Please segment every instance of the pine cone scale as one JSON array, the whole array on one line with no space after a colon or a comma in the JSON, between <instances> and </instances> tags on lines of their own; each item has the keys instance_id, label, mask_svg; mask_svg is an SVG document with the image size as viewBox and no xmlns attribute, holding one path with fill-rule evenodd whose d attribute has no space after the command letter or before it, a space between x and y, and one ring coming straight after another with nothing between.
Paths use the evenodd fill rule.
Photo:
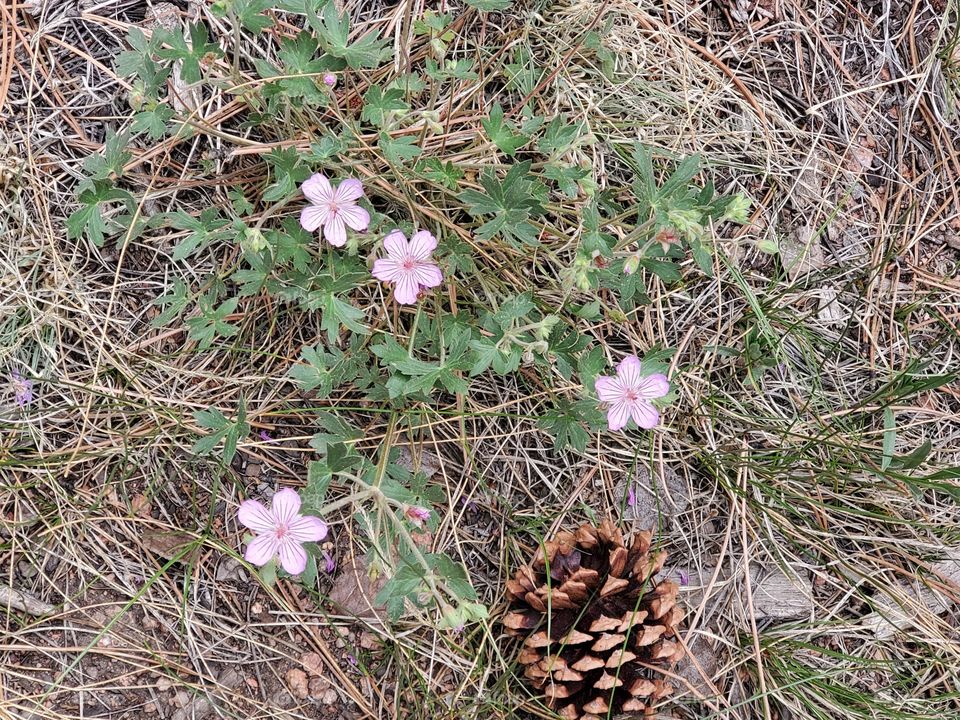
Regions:
<instances>
[{"instance_id":1,"label":"pine cone scale","mask_svg":"<svg viewBox=\"0 0 960 720\"><path fill-rule=\"evenodd\" d=\"M655 669L675 662L683 656L683 646L676 640L677 626L685 614L677 603L678 587L669 581L657 582L655 576L666 562L667 554L652 548L652 532L637 532L628 543L617 527L608 518L597 526L583 525L574 532L561 532L541 546L529 564L517 570L505 586L511 608L502 621L507 633L526 637L517 660L528 682L542 691L548 705L566 720L597 720L623 713L643 713L674 690L671 685L656 675Z\"/></svg>"}]
</instances>

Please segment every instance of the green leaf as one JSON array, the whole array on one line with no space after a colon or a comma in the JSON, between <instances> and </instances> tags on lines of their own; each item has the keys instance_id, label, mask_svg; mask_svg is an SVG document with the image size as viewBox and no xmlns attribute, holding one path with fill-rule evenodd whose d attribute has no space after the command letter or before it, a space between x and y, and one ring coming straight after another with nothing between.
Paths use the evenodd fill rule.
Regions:
<instances>
[{"instance_id":1,"label":"green leaf","mask_svg":"<svg viewBox=\"0 0 960 720\"><path fill-rule=\"evenodd\" d=\"M308 465L307 478L307 484L301 495L305 513L319 513L323 506L325 497L331 483L333 475L325 461L310 461Z\"/></svg>"},{"instance_id":2,"label":"green leaf","mask_svg":"<svg viewBox=\"0 0 960 720\"><path fill-rule=\"evenodd\" d=\"M142 111L134 115L131 124L131 129L135 132L145 132L153 139L160 139L166 134L168 124L175 115L174 111L169 106L163 105L156 105L154 108Z\"/></svg>"},{"instance_id":3,"label":"green leaf","mask_svg":"<svg viewBox=\"0 0 960 720\"><path fill-rule=\"evenodd\" d=\"M498 11L508 9L512 4L512 0L464 0L466 4L479 10L484 11Z\"/></svg>"},{"instance_id":4,"label":"green leaf","mask_svg":"<svg viewBox=\"0 0 960 720\"><path fill-rule=\"evenodd\" d=\"M273 150L265 156L265 160L271 166L273 181L264 191L263 198L265 202L275 202L286 198L297 192L300 183L310 177L311 171L302 160L299 154L295 148L279 148Z\"/></svg>"},{"instance_id":5,"label":"green leaf","mask_svg":"<svg viewBox=\"0 0 960 720\"><path fill-rule=\"evenodd\" d=\"M173 288L165 295L157 298L151 304L167 307L160 314L151 321L151 327L160 327L168 323L183 312L186 308L189 302L187 285L183 280L178 278L174 282Z\"/></svg>"},{"instance_id":6,"label":"green leaf","mask_svg":"<svg viewBox=\"0 0 960 720\"><path fill-rule=\"evenodd\" d=\"M671 261L651 258L641 258L639 261L640 266L646 269L654 274L666 283L672 283L680 281L682 277L679 267Z\"/></svg>"},{"instance_id":7,"label":"green leaf","mask_svg":"<svg viewBox=\"0 0 960 720\"><path fill-rule=\"evenodd\" d=\"M701 159L698 153L687 157L679 164L669 178L661 187L659 193L661 197L668 197L678 190L685 189L688 184L699 171Z\"/></svg>"},{"instance_id":8,"label":"green leaf","mask_svg":"<svg viewBox=\"0 0 960 720\"><path fill-rule=\"evenodd\" d=\"M111 180L121 177L125 166L130 160L132 156L126 149L130 139L126 133L117 134L108 130L102 154L90 155L84 160L83 167L88 177L92 180ZM91 183L84 183L81 187L90 187Z\"/></svg>"},{"instance_id":9,"label":"green leaf","mask_svg":"<svg viewBox=\"0 0 960 720\"><path fill-rule=\"evenodd\" d=\"M246 420L246 409L245 402L241 398L236 421L230 421L220 410L213 408L193 412L194 421L203 428L211 430L211 433L197 440L192 447L191 452L198 455L206 455L212 453L213 449L223 440L224 446L222 456L225 463L229 464L234 458L239 438L248 435L250 431L250 427Z\"/></svg>"},{"instance_id":10,"label":"green leaf","mask_svg":"<svg viewBox=\"0 0 960 720\"><path fill-rule=\"evenodd\" d=\"M538 150L547 155L558 155L569 149L581 133L581 124L573 123L565 116L559 115L554 117L544 130L544 134L538 142Z\"/></svg>"},{"instance_id":11,"label":"green leaf","mask_svg":"<svg viewBox=\"0 0 960 720\"><path fill-rule=\"evenodd\" d=\"M881 463L881 471L885 471L889 468L894 455L896 440L896 421L894 413L890 407L885 407L883 414L884 423L883 446L883 453Z\"/></svg>"},{"instance_id":12,"label":"green leaf","mask_svg":"<svg viewBox=\"0 0 960 720\"><path fill-rule=\"evenodd\" d=\"M274 0L229 0L227 4L230 10L244 28L254 33L258 33L273 25L272 19L260 14L274 6ZM210 7L214 14L222 17L226 11L218 9L218 2Z\"/></svg>"},{"instance_id":13,"label":"green leaf","mask_svg":"<svg viewBox=\"0 0 960 720\"><path fill-rule=\"evenodd\" d=\"M340 15L334 2L327 2L320 17L316 12L308 12L308 18L311 25L323 41L326 50L329 54L342 59L352 68L376 68L388 53L387 41L378 38L372 30L353 43L349 43L350 21L348 13Z\"/></svg>"},{"instance_id":14,"label":"green leaf","mask_svg":"<svg viewBox=\"0 0 960 720\"><path fill-rule=\"evenodd\" d=\"M340 333L341 327L345 327L359 334L369 334L369 328L362 322L364 318L364 312L341 298L331 291L322 294L319 299L319 303L311 302L312 309L319 309L321 313L321 329L327 333L328 340L331 344L336 343Z\"/></svg>"},{"instance_id":15,"label":"green leaf","mask_svg":"<svg viewBox=\"0 0 960 720\"><path fill-rule=\"evenodd\" d=\"M559 188L567 197L574 198L579 194L579 183L590 175L590 170L571 166L547 165L544 169L544 176L557 182Z\"/></svg>"},{"instance_id":16,"label":"green leaf","mask_svg":"<svg viewBox=\"0 0 960 720\"><path fill-rule=\"evenodd\" d=\"M218 307L213 307L214 298L209 294L200 298L199 303L200 313L199 317L188 318L185 322L189 330L188 335L189 339L197 341L199 351L209 349L216 337L231 337L239 333L239 327L228 322L224 319L236 310L240 298L231 298L227 300Z\"/></svg>"},{"instance_id":17,"label":"green leaf","mask_svg":"<svg viewBox=\"0 0 960 720\"><path fill-rule=\"evenodd\" d=\"M404 94L402 90L396 89L388 89L385 93L378 85L372 85L364 95L364 104L361 114L361 118L379 127L384 127L388 114L394 111L404 111L410 108L402 98Z\"/></svg>"},{"instance_id":18,"label":"green leaf","mask_svg":"<svg viewBox=\"0 0 960 720\"><path fill-rule=\"evenodd\" d=\"M181 77L186 84L193 84L200 81L201 77L200 66L207 56L221 57L223 53L217 44L210 42L209 34L205 25L201 23L194 23L189 26L190 45L188 46L179 28L173 30L157 29L154 34L169 47L162 47L157 50L157 55L164 59L181 62L180 71Z\"/></svg>"},{"instance_id":19,"label":"green leaf","mask_svg":"<svg viewBox=\"0 0 960 720\"><path fill-rule=\"evenodd\" d=\"M463 177L463 170L449 161L445 163L437 158L428 158L418 162L415 169L426 178L444 186L450 189L456 189L458 185L458 181Z\"/></svg>"},{"instance_id":20,"label":"green leaf","mask_svg":"<svg viewBox=\"0 0 960 720\"><path fill-rule=\"evenodd\" d=\"M513 156L517 150L529 141L529 137L516 133L515 127L508 121L504 121L504 113L500 104L496 103L491 110L489 118L481 121L483 127L491 141L502 151L509 156Z\"/></svg>"},{"instance_id":21,"label":"green leaf","mask_svg":"<svg viewBox=\"0 0 960 720\"><path fill-rule=\"evenodd\" d=\"M544 413L538 421L538 426L549 433L553 437L555 450L560 451L570 447L579 452L584 452L589 441L590 435L583 423L579 412L574 404L564 399L559 398L556 407Z\"/></svg>"},{"instance_id":22,"label":"green leaf","mask_svg":"<svg viewBox=\"0 0 960 720\"><path fill-rule=\"evenodd\" d=\"M359 364L355 357L346 354L334 347L328 350L319 345L315 347L305 346L301 349L301 356L304 362L292 366L288 373L300 388L306 391L316 391L317 398L325 398L336 387L355 378L359 372Z\"/></svg>"},{"instance_id":23,"label":"green leaf","mask_svg":"<svg viewBox=\"0 0 960 720\"><path fill-rule=\"evenodd\" d=\"M174 227L180 230L190 230L189 234L176 246L172 254L173 259L177 261L183 260L215 240L228 236L223 230L229 221L219 215L219 211L212 207L201 211L199 218L195 218L182 210L178 210L170 215Z\"/></svg>"},{"instance_id":24,"label":"green leaf","mask_svg":"<svg viewBox=\"0 0 960 720\"><path fill-rule=\"evenodd\" d=\"M545 212L534 193L534 183L527 177L531 164L529 160L512 166L501 182L493 168L484 168L479 181L486 194L470 189L460 194L459 199L466 204L468 212L473 216L494 215L491 219L476 230L477 236L487 241L498 234L514 244L538 245L538 230L526 220L533 214L541 215Z\"/></svg>"},{"instance_id":25,"label":"green leaf","mask_svg":"<svg viewBox=\"0 0 960 720\"><path fill-rule=\"evenodd\" d=\"M103 245L106 234L122 228L117 221L105 219L103 212L106 204L118 200L132 213L136 206L133 196L129 192L116 188L108 181L95 181L79 194L78 199L82 207L70 215L65 222L68 239L75 239L85 234L90 241L98 247Z\"/></svg>"},{"instance_id":26,"label":"green leaf","mask_svg":"<svg viewBox=\"0 0 960 720\"><path fill-rule=\"evenodd\" d=\"M417 138L410 136L404 136L394 139L389 136L386 132L379 132L378 145L389 162L394 165L403 165L405 161L419 156L422 152L421 148L417 145Z\"/></svg>"}]
</instances>

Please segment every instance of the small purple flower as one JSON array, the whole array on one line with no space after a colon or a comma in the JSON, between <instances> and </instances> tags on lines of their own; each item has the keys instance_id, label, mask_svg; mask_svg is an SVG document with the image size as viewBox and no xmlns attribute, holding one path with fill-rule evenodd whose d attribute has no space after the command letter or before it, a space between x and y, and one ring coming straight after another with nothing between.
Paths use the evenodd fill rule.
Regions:
<instances>
[{"instance_id":1,"label":"small purple flower","mask_svg":"<svg viewBox=\"0 0 960 720\"><path fill-rule=\"evenodd\" d=\"M336 563L332 556L328 552L324 551L323 556L325 562L324 567L324 571L329 574L333 572L336 567Z\"/></svg>"},{"instance_id":2,"label":"small purple flower","mask_svg":"<svg viewBox=\"0 0 960 720\"><path fill-rule=\"evenodd\" d=\"M18 371L14 370L11 374L11 381L14 391L15 400L20 408L23 408L33 400L33 383L31 379L23 377Z\"/></svg>"},{"instance_id":3,"label":"small purple flower","mask_svg":"<svg viewBox=\"0 0 960 720\"><path fill-rule=\"evenodd\" d=\"M331 72L328 72L324 74L322 79L324 84L332 89L337 83L337 79L336 75Z\"/></svg>"},{"instance_id":4,"label":"small purple flower","mask_svg":"<svg viewBox=\"0 0 960 720\"><path fill-rule=\"evenodd\" d=\"M680 584L682 586L689 586L689 575L687 571L683 569L679 569L678 574L679 574Z\"/></svg>"},{"instance_id":5,"label":"small purple flower","mask_svg":"<svg viewBox=\"0 0 960 720\"><path fill-rule=\"evenodd\" d=\"M358 664L358 660L353 654L347 653L346 656L347 661L353 666L357 666Z\"/></svg>"},{"instance_id":6,"label":"small purple flower","mask_svg":"<svg viewBox=\"0 0 960 720\"><path fill-rule=\"evenodd\" d=\"M266 430L260 430L259 433L259 438L262 440L267 442L272 441L272 438Z\"/></svg>"},{"instance_id":7,"label":"small purple flower","mask_svg":"<svg viewBox=\"0 0 960 720\"><path fill-rule=\"evenodd\" d=\"M637 501L635 489L634 484L630 483L628 487L627 500L627 505L630 507L634 507Z\"/></svg>"}]
</instances>

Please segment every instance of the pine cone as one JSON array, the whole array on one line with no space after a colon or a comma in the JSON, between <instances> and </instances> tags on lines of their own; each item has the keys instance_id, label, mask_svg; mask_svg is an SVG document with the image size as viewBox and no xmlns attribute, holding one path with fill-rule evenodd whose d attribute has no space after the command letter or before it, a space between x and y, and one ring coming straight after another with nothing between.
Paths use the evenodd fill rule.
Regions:
<instances>
[{"instance_id":1,"label":"pine cone","mask_svg":"<svg viewBox=\"0 0 960 720\"><path fill-rule=\"evenodd\" d=\"M548 705L568 720L599 720L621 713L640 714L673 691L672 685L650 672L649 665L669 665L683 657L683 648L674 637L683 612L676 602L679 586L667 580L654 585L653 576L661 570L668 555L664 552L650 553L652 533L639 532L628 547L621 533L608 518L597 527L584 524L574 533L563 531L538 551L531 564L518 570L506 586L512 610L502 619L508 635L527 635L519 659L526 678L544 693Z\"/></svg>"}]
</instances>

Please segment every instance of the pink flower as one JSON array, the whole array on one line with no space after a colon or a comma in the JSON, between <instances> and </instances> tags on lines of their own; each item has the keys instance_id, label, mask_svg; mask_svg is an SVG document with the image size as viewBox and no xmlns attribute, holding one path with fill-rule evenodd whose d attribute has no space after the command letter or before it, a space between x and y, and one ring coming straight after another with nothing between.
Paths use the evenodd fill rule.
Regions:
<instances>
[{"instance_id":1,"label":"pink flower","mask_svg":"<svg viewBox=\"0 0 960 720\"><path fill-rule=\"evenodd\" d=\"M617 376L603 376L596 379L595 386L599 399L608 405L607 417L609 429L613 431L621 430L632 416L639 428L652 429L659 423L659 412L649 400L665 396L669 391L669 382L663 374L652 374L645 377L641 375L641 362L634 354L624 358L617 367Z\"/></svg>"},{"instance_id":2,"label":"pink flower","mask_svg":"<svg viewBox=\"0 0 960 720\"><path fill-rule=\"evenodd\" d=\"M439 266L432 261L431 254L437 246L437 240L429 231L421 231L414 234L408 243L404 234L399 230L394 230L384 239L384 247L387 253L387 258L375 260L372 272L373 276L385 283L395 283L394 297L400 304L415 304L421 289L435 287L442 282L443 276Z\"/></svg>"},{"instance_id":3,"label":"pink flower","mask_svg":"<svg viewBox=\"0 0 960 720\"><path fill-rule=\"evenodd\" d=\"M430 516L430 511L426 508L415 506L411 506L406 509L405 513L407 518L418 528L422 528L425 522L429 520Z\"/></svg>"},{"instance_id":4,"label":"pink flower","mask_svg":"<svg viewBox=\"0 0 960 720\"><path fill-rule=\"evenodd\" d=\"M341 181L335 191L324 174L314 174L300 186L305 196L312 203L302 210L299 222L306 231L313 232L322 226L321 239L325 236L332 245L342 247L347 241L346 227L359 231L367 229L370 221L369 213L355 202L363 195L363 187L360 181L354 178L348 178Z\"/></svg>"},{"instance_id":5,"label":"pink flower","mask_svg":"<svg viewBox=\"0 0 960 720\"><path fill-rule=\"evenodd\" d=\"M269 510L257 500L245 500L238 509L238 521L258 535L247 547L244 557L247 561L258 566L265 565L278 555L283 569L293 576L303 572L306 566L307 556L302 544L306 542L317 542L326 537L328 530L327 525L317 517L300 515L301 499L296 491L288 488L278 491L274 496Z\"/></svg>"},{"instance_id":6,"label":"pink flower","mask_svg":"<svg viewBox=\"0 0 960 720\"><path fill-rule=\"evenodd\" d=\"M331 88L335 86L337 82L337 76L330 72L328 72L323 75L322 79L324 84Z\"/></svg>"}]
</instances>

